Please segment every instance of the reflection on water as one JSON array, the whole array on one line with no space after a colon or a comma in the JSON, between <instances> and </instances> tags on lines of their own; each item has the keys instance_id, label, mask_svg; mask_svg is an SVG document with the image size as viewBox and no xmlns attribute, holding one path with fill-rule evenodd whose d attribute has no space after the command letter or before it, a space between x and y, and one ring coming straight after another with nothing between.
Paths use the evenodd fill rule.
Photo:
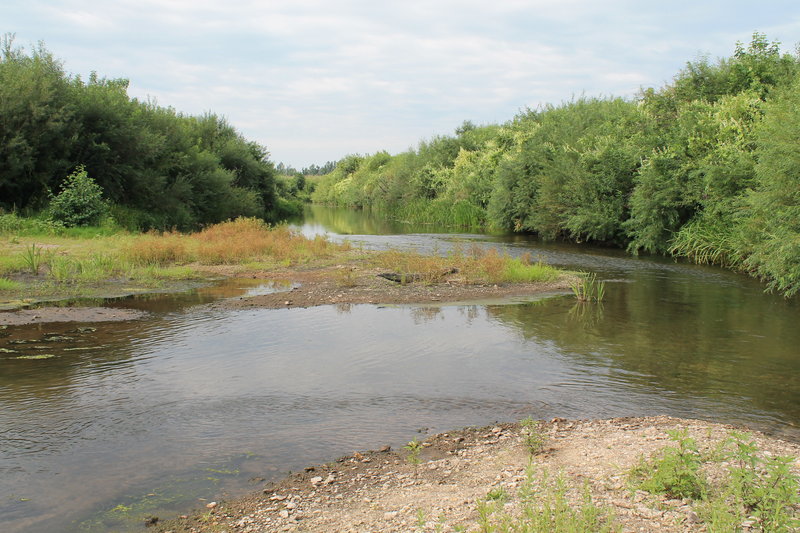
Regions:
<instances>
[{"instance_id":1,"label":"reflection on water","mask_svg":"<svg viewBox=\"0 0 800 533\"><path fill-rule=\"evenodd\" d=\"M223 311L204 305L214 300L288 288L241 280L178 295L116 300L111 305L151 311L146 319L122 323L11 326L0 332L0 507L5 531L105 530L138 521L145 514L174 515L206 498L253 489L250 478L274 478L286 471L361 449L408 441L421 426L436 431L526 417L601 417L666 413L754 425L796 438L800 417L798 301L763 294L758 283L723 271L660 260L633 259L613 251L542 244L519 237L409 234L398 236L349 236L379 246L400 242L412 247L443 251L466 238L516 254L531 250L558 264L593 271L609 281L604 304L578 304L568 295L518 304L393 307L349 305L301 309ZM52 354L48 359L19 357Z\"/></svg>"}]
</instances>

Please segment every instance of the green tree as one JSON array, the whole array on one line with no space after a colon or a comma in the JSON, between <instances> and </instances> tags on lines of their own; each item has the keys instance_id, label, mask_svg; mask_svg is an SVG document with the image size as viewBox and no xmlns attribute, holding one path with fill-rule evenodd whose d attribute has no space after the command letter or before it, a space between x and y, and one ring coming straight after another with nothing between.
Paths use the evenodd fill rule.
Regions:
<instances>
[{"instance_id":1,"label":"green tree","mask_svg":"<svg viewBox=\"0 0 800 533\"><path fill-rule=\"evenodd\" d=\"M52 198L49 208L49 213L52 220L59 222L68 227L97 225L108 212L108 205L103 198L103 190L87 173L84 167L80 166L64 180L60 193Z\"/></svg>"}]
</instances>

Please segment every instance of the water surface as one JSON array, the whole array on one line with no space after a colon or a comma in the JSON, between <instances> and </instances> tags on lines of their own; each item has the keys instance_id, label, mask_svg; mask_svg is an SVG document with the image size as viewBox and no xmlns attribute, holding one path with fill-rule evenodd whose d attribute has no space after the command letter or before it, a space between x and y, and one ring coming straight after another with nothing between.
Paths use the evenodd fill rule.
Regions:
<instances>
[{"instance_id":1,"label":"water surface","mask_svg":"<svg viewBox=\"0 0 800 533\"><path fill-rule=\"evenodd\" d=\"M608 283L604 305L580 305L568 294L523 304L389 307L346 305L299 309L223 311L204 305L216 299L282 288L241 280L183 294L123 299L110 304L151 311L146 319L122 323L62 324L10 327L0 332L0 511L4 531L103 531L128 528L148 513L167 517L224 494L241 494L292 469L385 444L397 446L421 433L523 418L628 416L666 414L750 425L796 439L800 417L799 302L764 293L757 282L725 271L659 259L631 258L618 251L543 243L521 236L431 233L424 227L408 232L362 213L316 209L300 227L307 234L325 233L367 248L398 246L440 253L469 243L499 247L511 254L533 253L556 265L595 272Z\"/></svg>"}]
</instances>

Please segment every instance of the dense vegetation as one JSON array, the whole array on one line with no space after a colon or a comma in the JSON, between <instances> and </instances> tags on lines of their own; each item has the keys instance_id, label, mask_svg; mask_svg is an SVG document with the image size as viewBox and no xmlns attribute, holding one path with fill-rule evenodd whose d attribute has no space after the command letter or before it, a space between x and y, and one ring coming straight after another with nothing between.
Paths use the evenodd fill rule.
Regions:
<instances>
[{"instance_id":1,"label":"dense vegetation","mask_svg":"<svg viewBox=\"0 0 800 533\"><path fill-rule=\"evenodd\" d=\"M667 253L748 272L769 282L769 286L791 296L800 288L800 56L781 53L779 44L756 32L749 45L737 44L733 57L712 61L705 57L689 63L664 88L643 90L636 99L580 98L558 105L522 112L507 124L478 127L467 121L451 136L441 136L421 143L417 149L393 156L383 151L367 156L352 155L341 160L333 171L319 181L312 197L315 202L378 209L396 218L443 225L484 226L535 233L544 238L611 244L635 252Z\"/></svg>"},{"instance_id":2,"label":"dense vegetation","mask_svg":"<svg viewBox=\"0 0 800 533\"><path fill-rule=\"evenodd\" d=\"M255 216L274 221L293 209L291 187L276 188L275 170L265 147L245 139L222 118L215 115L187 116L149 101L140 101L127 95L128 80L101 78L93 74L86 80L66 74L60 63L41 45L29 52L14 45L11 36L0 40L0 210L37 213L47 209L51 199L61 192L68 176L83 172L99 186L116 222L133 229L172 228L187 229L240 216Z\"/></svg>"}]
</instances>

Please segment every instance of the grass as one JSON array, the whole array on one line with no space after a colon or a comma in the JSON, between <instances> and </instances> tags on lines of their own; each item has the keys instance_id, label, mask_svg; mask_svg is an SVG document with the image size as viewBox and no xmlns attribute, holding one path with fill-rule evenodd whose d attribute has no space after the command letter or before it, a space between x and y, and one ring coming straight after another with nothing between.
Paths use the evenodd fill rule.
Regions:
<instances>
[{"instance_id":1,"label":"grass","mask_svg":"<svg viewBox=\"0 0 800 533\"><path fill-rule=\"evenodd\" d=\"M14 290L19 288L21 284L18 282L5 277L0 277L0 291L7 290Z\"/></svg>"},{"instance_id":2,"label":"grass","mask_svg":"<svg viewBox=\"0 0 800 533\"><path fill-rule=\"evenodd\" d=\"M605 282L598 280L596 274L592 273L579 273L578 279L569 284L577 300L581 302L589 302L593 301L600 302L604 299L605 293Z\"/></svg>"},{"instance_id":3,"label":"grass","mask_svg":"<svg viewBox=\"0 0 800 533\"><path fill-rule=\"evenodd\" d=\"M265 270L312 265L317 267L348 263L333 274L336 282L343 287L353 286L357 281L357 271L353 269L350 243L336 244L323 237L307 238L285 226L271 226L256 218L242 218L213 225L192 234L172 232L135 234L108 227L68 230L40 220L23 219L13 215L0 215L0 277L7 280L3 286L3 299L7 302L48 298L104 295L103 287L133 284L140 288L163 287L166 283L205 277L209 266L224 265L229 275L240 270ZM533 262L528 254L518 258L502 255L495 250L474 246L466 251L456 250L444 257L397 251L360 254L360 261L400 273L403 277L431 285L452 274L463 283L492 284L549 281L559 277L559 270L539 262Z\"/></svg>"},{"instance_id":4,"label":"grass","mask_svg":"<svg viewBox=\"0 0 800 533\"><path fill-rule=\"evenodd\" d=\"M473 246L467 252L457 249L446 256L429 255L395 250L378 253L374 260L377 266L388 269L406 278L431 284L439 282L448 274L456 273L462 281L470 283L511 283L552 281L560 276L560 271L541 262L531 263L529 254L516 258L505 254L501 255L496 249Z\"/></svg>"},{"instance_id":5,"label":"grass","mask_svg":"<svg viewBox=\"0 0 800 533\"><path fill-rule=\"evenodd\" d=\"M593 500L588 485L584 485L579 494L569 487L563 476L559 475L554 478L545 470L538 477L533 467L529 467L525 481L518 491L519 511L512 514L506 511L504 504L510 497L502 488L491 489L485 500L477 503L478 517L476 527L480 533L572 533L595 532L599 533L617 531L622 529L615 523L613 514L610 509L596 505Z\"/></svg>"},{"instance_id":6,"label":"grass","mask_svg":"<svg viewBox=\"0 0 800 533\"><path fill-rule=\"evenodd\" d=\"M199 269L204 265L231 265L256 264L264 269L290 266L328 259L349 249L349 245L337 245L323 238L308 239L284 226L272 227L254 218L243 218L214 225L192 234L181 234L176 232L133 234L118 229L112 232L99 228L81 228L75 231L57 227L43 221L0 214L0 275L4 281L0 288L11 301L30 298L102 294L101 284L133 283L144 288L159 287L169 282L205 277Z\"/></svg>"},{"instance_id":7,"label":"grass","mask_svg":"<svg viewBox=\"0 0 800 533\"><path fill-rule=\"evenodd\" d=\"M800 526L798 511L800 504L800 477L790 469L797 458L771 456L760 451L751 436L745 433L732 432L719 448L706 456L699 452L695 443L685 432L669 432L671 439L678 445L665 448L649 459L643 459L629 474L633 488L674 498L687 498L692 500L708 531L738 531L746 524L761 531L796 531ZM728 465L725 473L713 483L707 479L705 471L711 463L723 463Z\"/></svg>"},{"instance_id":8,"label":"grass","mask_svg":"<svg viewBox=\"0 0 800 533\"><path fill-rule=\"evenodd\" d=\"M544 447L545 439L541 424L538 420L534 420L532 417L528 417L520 421L520 425L524 436L523 440L527 449L532 456L538 454L543 451Z\"/></svg>"}]
</instances>

